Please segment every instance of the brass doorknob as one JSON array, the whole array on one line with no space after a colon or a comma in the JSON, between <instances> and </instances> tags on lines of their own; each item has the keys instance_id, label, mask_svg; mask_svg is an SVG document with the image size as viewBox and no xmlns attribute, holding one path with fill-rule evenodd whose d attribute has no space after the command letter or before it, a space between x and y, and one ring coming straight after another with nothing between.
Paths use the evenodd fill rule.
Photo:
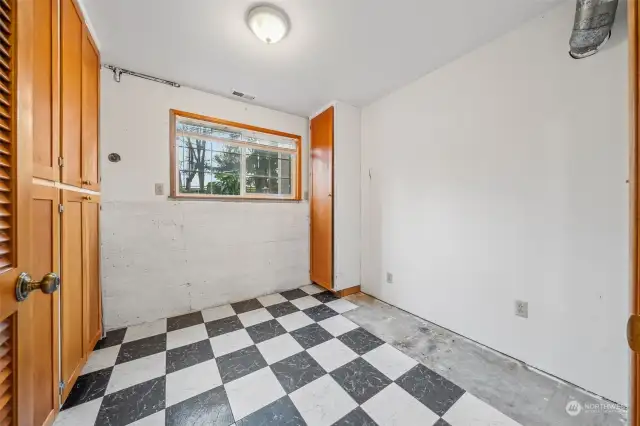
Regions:
<instances>
[{"instance_id":1,"label":"brass doorknob","mask_svg":"<svg viewBox=\"0 0 640 426\"><path fill-rule=\"evenodd\" d=\"M28 273L24 272L21 273L16 282L16 297L18 301L25 301L31 291L39 289L46 294L50 294L58 290L60 283L60 277L55 273L51 272L45 275L44 276L41 281L34 281Z\"/></svg>"}]
</instances>

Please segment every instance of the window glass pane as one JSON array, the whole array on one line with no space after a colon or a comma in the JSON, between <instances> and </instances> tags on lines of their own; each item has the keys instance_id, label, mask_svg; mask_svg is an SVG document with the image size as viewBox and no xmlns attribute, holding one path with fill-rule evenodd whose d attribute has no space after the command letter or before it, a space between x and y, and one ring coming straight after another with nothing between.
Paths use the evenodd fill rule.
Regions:
<instances>
[{"instance_id":1,"label":"window glass pane","mask_svg":"<svg viewBox=\"0 0 640 426\"><path fill-rule=\"evenodd\" d=\"M246 161L246 172L248 176L277 177L277 169L278 153L267 151L247 148Z\"/></svg>"},{"instance_id":2,"label":"window glass pane","mask_svg":"<svg viewBox=\"0 0 640 426\"><path fill-rule=\"evenodd\" d=\"M228 145L216 142L181 136L177 141L179 176L180 184L179 193L196 194L240 195L240 176L241 154L240 148L232 145Z\"/></svg>"},{"instance_id":3,"label":"window glass pane","mask_svg":"<svg viewBox=\"0 0 640 426\"><path fill-rule=\"evenodd\" d=\"M246 177L246 190L247 194L278 194L278 179L274 178L256 177Z\"/></svg>"},{"instance_id":4,"label":"window glass pane","mask_svg":"<svg viewBox=\"0 0 640 426\"><path fill-rule=\"evenodd\" d=\"M281 161L281 165L280 176L286 178L290 178L291 176L291 161L289 160L282 159Z\"/></svg>"},{"instance_id":5,"label":"window glass pane","mask_svg":"<svg viewBox=\"0 0 640 426\"><path fill-rule=\"evenodd\" d=\"M283 178L282 180L281 178L281 194L290 195L291 193L291 181L292 180Z\"/></svg>"}]
</instances>

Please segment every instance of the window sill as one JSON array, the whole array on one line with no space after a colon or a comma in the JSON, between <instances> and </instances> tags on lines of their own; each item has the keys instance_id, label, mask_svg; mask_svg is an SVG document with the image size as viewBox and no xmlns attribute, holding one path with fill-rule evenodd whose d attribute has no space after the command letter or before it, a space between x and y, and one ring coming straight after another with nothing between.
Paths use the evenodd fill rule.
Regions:
<instances>
[{"instance_id":1,"label":"window sill","mask_svg":"<svg viewBox=\"0 0 640 426\"><path fill-rule=\"evenodd\" d=\"M307 200L299 199L270 198L267 197L263 198L257 197L232 197L198 196L170 196L166 198L170 201L197 201L228 202L246 202L269 203L303 203Z\"/></svg>"}]
</instances>

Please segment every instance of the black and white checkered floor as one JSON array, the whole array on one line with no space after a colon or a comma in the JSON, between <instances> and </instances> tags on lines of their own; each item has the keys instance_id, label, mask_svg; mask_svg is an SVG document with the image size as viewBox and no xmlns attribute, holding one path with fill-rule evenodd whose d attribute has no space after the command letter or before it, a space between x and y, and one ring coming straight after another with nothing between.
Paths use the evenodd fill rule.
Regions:
<instances>
[{"instance_id":1,"label":"black and white checkered floor","mask_svg":"<svg viewBox=\"0 0 640 426\"><path fill-rule=\"evenodd\" d=\"M115 425L155 426L160 425L205 425L226 426L307 425L311 426L334 425L514 426L518 424L462 389L358 326L340 314L358 307L316 286L310 285L298 289L109 332L97 345L59 415L54 426Z\"/></svg>"}]
</instances>

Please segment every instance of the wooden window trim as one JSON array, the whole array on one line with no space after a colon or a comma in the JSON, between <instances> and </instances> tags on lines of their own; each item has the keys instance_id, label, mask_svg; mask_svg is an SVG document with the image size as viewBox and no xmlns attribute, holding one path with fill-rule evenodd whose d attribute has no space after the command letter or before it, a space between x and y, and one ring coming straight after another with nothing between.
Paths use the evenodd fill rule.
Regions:
<instances>
[{"instance_id":1,"label":"wooden window trim","mask_svg":"<svg viewBox=\"0 0 640 426\"><path fill-rule=\"evenodd\" d=\"M182 200L212 200L219 201L223 200L228 201L250 201L254 200L282 202L296 202L301 201L302 187L302 136L279 131L202 115L171 109L170 114L170 193L171 199ZM180 194L177 187L176 170L177 165L176 152L176 121L178 117L188 118L220 125L229 126L262 133L293 139L296 141L296 185L294 197L262 196L258 195L252 196L221 195L193 194Z\"/></svg>"}]
</instances>

